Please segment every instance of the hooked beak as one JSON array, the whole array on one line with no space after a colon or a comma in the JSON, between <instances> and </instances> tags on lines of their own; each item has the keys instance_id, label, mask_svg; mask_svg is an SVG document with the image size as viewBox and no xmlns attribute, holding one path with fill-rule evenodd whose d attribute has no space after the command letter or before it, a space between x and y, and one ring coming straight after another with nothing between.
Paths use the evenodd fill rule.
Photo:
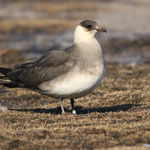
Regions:
<instances>
[{"instance_id":1,"label":"hooked beak","mask_svg":"<svg viewBox=\"0 0 150 150\"><path fill-rule=\"evenodd\" d=\"M107 30L104 28L99 28L99 26L96 30L98 31L96 32L103 32L107 33Z\"/></svg>"}]
</instances>

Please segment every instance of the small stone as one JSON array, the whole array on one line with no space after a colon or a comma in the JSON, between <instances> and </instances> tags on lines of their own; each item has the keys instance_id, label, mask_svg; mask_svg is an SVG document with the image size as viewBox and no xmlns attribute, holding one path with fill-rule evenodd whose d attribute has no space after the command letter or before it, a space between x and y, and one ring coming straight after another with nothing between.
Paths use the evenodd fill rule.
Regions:
<instances>
[{"instance_id":1,"label":"small stone","mask_svg":"<svg viewBox=\"0 0 150 150\"><path fill-rule=\"evenodd\" d=\"M9 109L7 107L3 106L0 105L0 111L7 111Z\"/></svg>"}]
</instances>

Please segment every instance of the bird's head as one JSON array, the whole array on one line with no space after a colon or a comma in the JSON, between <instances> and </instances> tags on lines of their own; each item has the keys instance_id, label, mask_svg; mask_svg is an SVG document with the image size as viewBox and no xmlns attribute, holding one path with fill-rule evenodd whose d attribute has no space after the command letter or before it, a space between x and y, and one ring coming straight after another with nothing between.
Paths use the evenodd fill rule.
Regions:
<instances>
[{"instance_id":1,"label":"bird's head","mask_svg":"<svg viewBox=\"0 0 150 150\"><path fill-rule=\"evenodd\" d=\"M96 22L91 20L85 20L83 21L76 27L74 35L74 39L75 43L77 43L81 41L87 41L94 37L97 32L106 32L108 31L104 28L100 28Z\"/></svg>"}]
</instances>

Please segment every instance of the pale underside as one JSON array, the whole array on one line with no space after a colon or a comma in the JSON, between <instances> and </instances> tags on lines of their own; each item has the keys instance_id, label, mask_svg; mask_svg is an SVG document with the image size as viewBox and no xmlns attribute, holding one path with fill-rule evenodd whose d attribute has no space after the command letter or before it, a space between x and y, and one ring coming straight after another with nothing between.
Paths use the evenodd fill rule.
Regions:
<instances>
[{"instance_id":1,"label":"pale underside","mask_svg":"<svg viewBox=\"0 0 150 150\"><path fill-rule=\"evenodd\" d=\"M43 93L55 98L63 97L64 98L79 98L86 95L96 88L100 83L101 80L103 76L104 71L104 67L99 65L94 69L94 73L88 72L77 72L75 67L72 71L71 71L56 78L54 80L45 82L40 85L39 88Z\"/></svg>"}]
</instances>

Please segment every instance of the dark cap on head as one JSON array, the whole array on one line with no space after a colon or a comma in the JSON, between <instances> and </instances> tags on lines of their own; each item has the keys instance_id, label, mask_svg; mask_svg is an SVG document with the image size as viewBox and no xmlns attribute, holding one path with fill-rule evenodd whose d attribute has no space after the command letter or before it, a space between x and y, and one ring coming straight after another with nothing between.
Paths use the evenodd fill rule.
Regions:
<instances>
[{"instance_id":1,"label":"dark cap on head","mask_svg":"<svg viewBox=\"0 0 150 150\"><path fill-rule=\"evenodd\" d=\"M89 31L94 30L98 27L98 25L95 21L89 20L85 20L83 21L79 24L83 27L87 28Z\"/></svg>"},{"instance_id":2,"label":"dark cap on head","mask_svg":"<svg viewBox=\"0 0 150 150\"><path fill-rule=\"evenodd\" d=\"M92 20L85 20L81 22L80 25L85 28L89 31L95 30L99 32L107 32L106 29L102 28L99 28L98 24L94 21Z\"/></svg>"}]
</instances>

